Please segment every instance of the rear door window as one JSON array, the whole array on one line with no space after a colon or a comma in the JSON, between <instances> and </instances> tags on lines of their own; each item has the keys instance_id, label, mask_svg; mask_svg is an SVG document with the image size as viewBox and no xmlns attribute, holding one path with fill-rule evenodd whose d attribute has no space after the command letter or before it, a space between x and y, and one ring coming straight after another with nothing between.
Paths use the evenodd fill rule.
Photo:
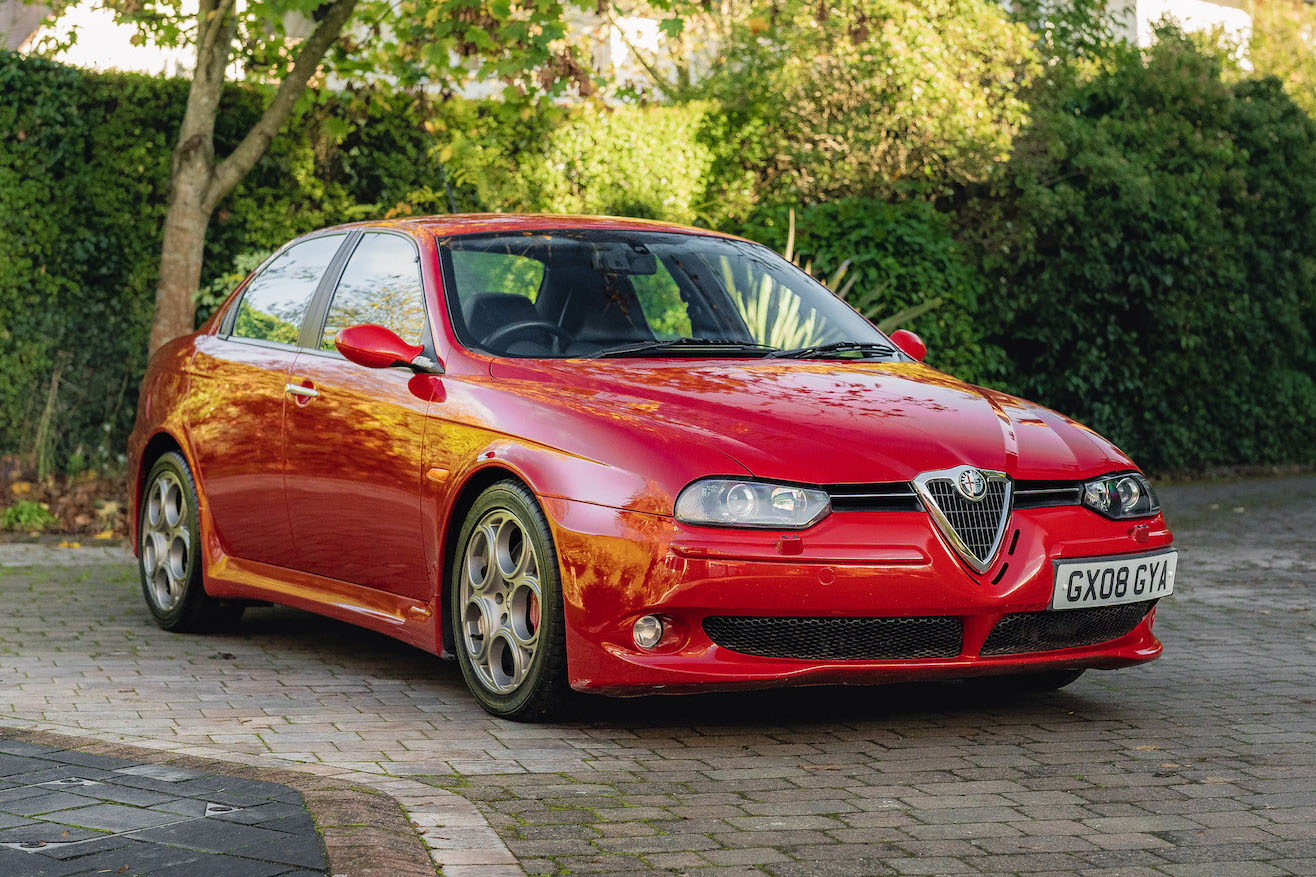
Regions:
<instances>
[{"instance_id":1,"label":"rear door window","mask_svg":"<svg viewBox=\"0 0 1316 877\"><path fill-rule=\"evenodd\" d=\"M291 345L298 345L303 321L321 279L345 237L341 234L321 236L294 244L283 252L249 283L240 301L231 334L235 337Z\"/></svg>"}]
</instances>

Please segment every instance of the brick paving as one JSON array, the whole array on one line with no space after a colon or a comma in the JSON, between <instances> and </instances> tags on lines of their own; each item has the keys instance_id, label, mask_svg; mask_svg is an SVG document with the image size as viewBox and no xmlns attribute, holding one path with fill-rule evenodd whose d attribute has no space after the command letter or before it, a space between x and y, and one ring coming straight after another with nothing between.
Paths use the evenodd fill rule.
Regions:
<instances>
[{"instance_id":1,"label":"brick paving","mask_svg":"<svg viewBox=\"0 0 1316 877\"><path fill-rule=\"evenodd\" d=\"M121 565L0 569L0 681L0 722L166 747L370 777L421 804L408 810L450 877L469 867L499 868L508 849L528 873L668 871L707 874L1003 874L1316 875L1316 478L1304 477L1189 486L1161 491L1182 550L1179 591L1157 614L1167 655L1150 665L1111 673L1092 672L1063 692L1003 702L951 684L587 702L577 720L547 728L489 719L465 696L455 667L377 635L290 610L256 609L235 636L178 637L155 630L141 604L132 571ZM417 796L425 783L475 803L478 813L447 798Z\"/></svg>"}]
</instances>

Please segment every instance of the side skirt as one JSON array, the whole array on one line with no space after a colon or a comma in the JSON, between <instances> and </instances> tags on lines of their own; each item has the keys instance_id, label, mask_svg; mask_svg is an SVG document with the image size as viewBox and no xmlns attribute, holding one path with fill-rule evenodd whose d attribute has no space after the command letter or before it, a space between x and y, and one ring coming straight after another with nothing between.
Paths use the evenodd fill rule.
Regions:
<instances>
[{"instance_id":1,"label":"side skirt","mask_svg":"<svg viewBox=\"0 0 1316 877\"><path fill-rule=\"evenodd\" d=\"M388 635L432 653L437 653L437 626L431 605L406 597L338 580L221 554L209 562L205 577L205 590L212 597L261 600L306 610Z\"/></svg>"}]
</instances>

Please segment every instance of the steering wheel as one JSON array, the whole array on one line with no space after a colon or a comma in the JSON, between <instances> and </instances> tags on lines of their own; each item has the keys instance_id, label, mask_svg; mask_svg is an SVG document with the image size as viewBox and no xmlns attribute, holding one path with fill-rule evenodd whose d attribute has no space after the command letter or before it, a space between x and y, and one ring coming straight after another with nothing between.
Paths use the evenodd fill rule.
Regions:
<instances>
[{"instance_id":1,"label":"steering wheel","mask_svg":"<svg viewBox=\"0 0 1316 877\"><path fill-rule=\"evenodd\" d=\"M545 332L566 343L570 343L574 338L558 325L544 320L525 320L508 324L495 330L486 337L483 342L485 346L494 347L514 336L519 340L520 336L527 336L535 332Z\"/></svg>"}]
</instances>

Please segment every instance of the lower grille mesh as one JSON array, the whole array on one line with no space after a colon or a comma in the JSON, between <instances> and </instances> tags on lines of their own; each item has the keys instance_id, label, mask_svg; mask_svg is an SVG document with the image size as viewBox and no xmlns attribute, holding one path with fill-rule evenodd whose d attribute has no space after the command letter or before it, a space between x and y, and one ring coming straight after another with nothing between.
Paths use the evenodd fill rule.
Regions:
<instances>
[{"instance_id":1,"label":"lower grille mesh","mask_svg":"<svg viewBox=\"0 0 1316 877\"><path fill-rule=\"evenodd\" d=\"M1016 613L1004 616L996 625L987 638L979 654L987 656L1046 651L1099 644L1117 639L1129 633L1145 618L1157 601L1153 600L1107 607Z\"/></svg>"},{"instance_id":2,"label":"lower grille mesh","mask_svg":"<svg viewBox=\"0 0 1316 877\"><path fill-rule=\"evenodd\" d=\"M865 660L957 657L961 652L962 621L954 617L777 617L709 616L703 620L703 629L717 645L744 654L768 657L809 660Z\"/></svg>"}]
</instances>

